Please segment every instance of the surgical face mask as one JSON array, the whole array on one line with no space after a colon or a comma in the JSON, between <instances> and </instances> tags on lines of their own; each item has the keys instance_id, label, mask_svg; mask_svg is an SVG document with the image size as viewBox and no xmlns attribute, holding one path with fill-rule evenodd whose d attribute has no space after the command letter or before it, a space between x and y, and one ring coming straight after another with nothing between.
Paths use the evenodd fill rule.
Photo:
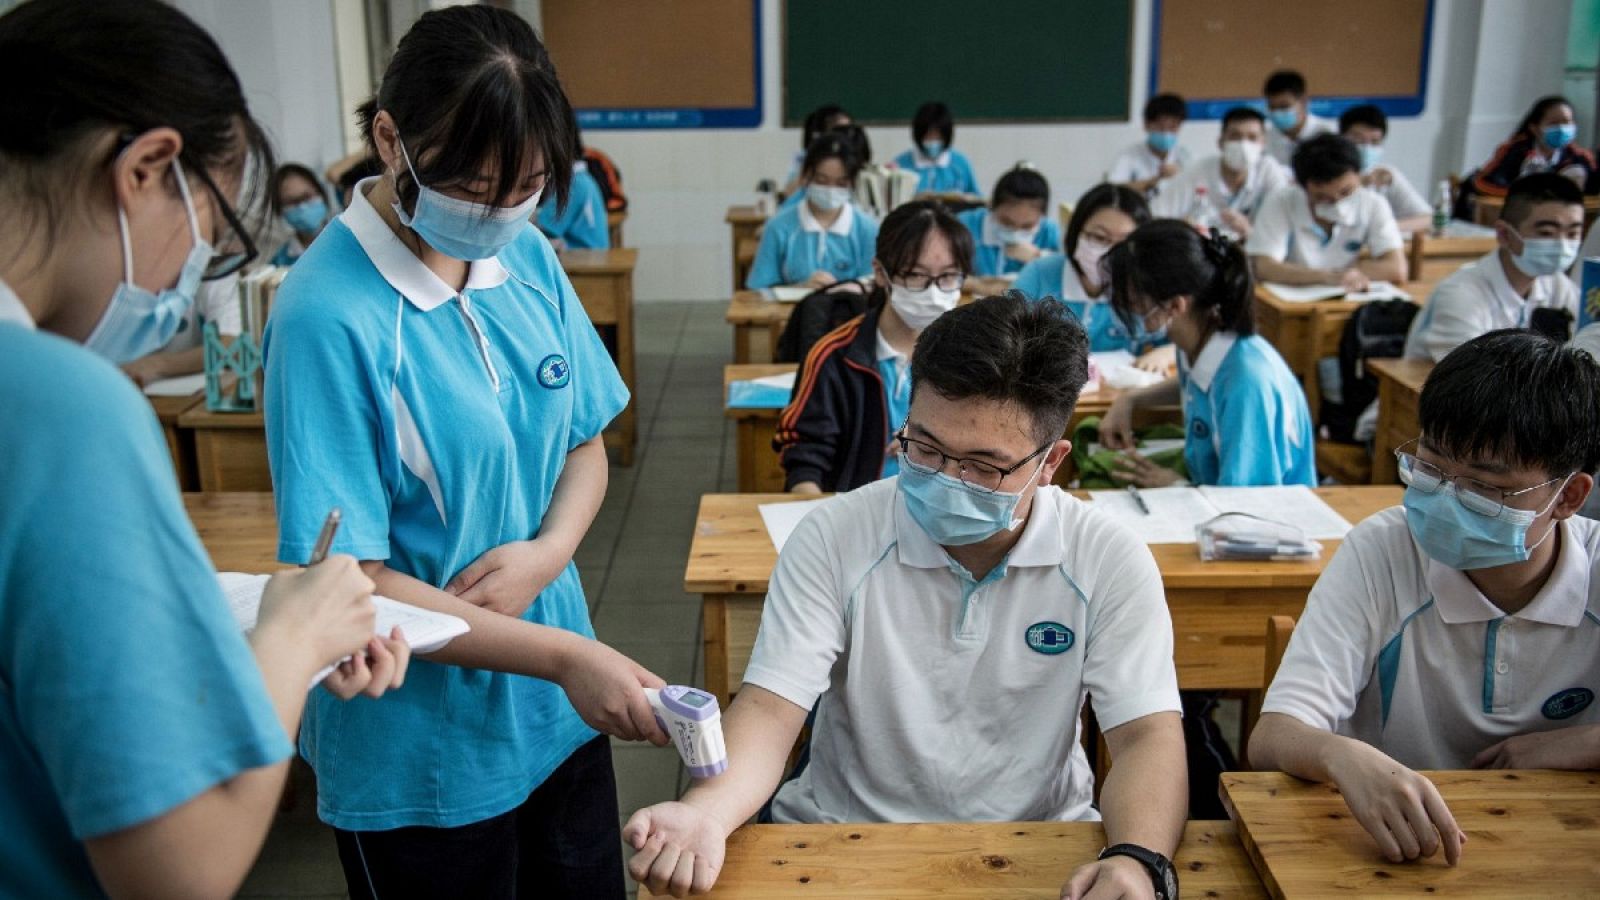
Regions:
<instances>
[{"instance_id":1,"label":"surgical face mask","mask_svg":"<svg viewBox=\"0 0 1600 900\"><path fill-rule=\"evenodd\" d=\"M1221 149L1223 163L1230 169L1236 171L1248 171L1252 170L1262 155L1263 147L1258 141L1233 140L1224 142Z\"/></svg>"},{"instance_id":2,"label":"surgical face mask","mask_svg":"<svg viewBox=\"0 0 1600 900\"><path fill-rule=\"evenodd\" d=\"M929 158L936 158L945 150L945 142L938 140L925 140L920 144L923 154Z\"/></svg>"},{"instance_id":3,"label":"surgical face mask","mask_svg":"<svg viewBox=\"0 0 1600 900\"><path fill-rule=\"evenodd\" d=\"M996 225L995 232L1002 245L1025 244L1030 246L1033 242L1038 230L1038 226L1027 229L1019 229Z\"/></svg>"},{"instance_id":4,"label":"surgical face mask","mask_svg":"<svg viewBox=\"0 0 1600 900\"><path fill-rule=\"evenodd\" d=\"M1408 528L1425 553L1432 559L1453 569L1468 570L1496 567L1526 561L1534 549L1548 539L1555 529L1555 522L1531 548L1526 543L1526 536L1531 525L1554 505L1566 483L1565 478L1543 510L1535 511L1504 507L1496 518L1483 516L1464 507L1457 496L1454 484L1444 484L1432 495L1412 488L1406 488L1403 501Z\"/></svg>"},{"instance_id":5,"label":"surgical face mask","mask_svg":"<svg viewBox=\"0 0 1600 900\"><path fill-rule=\"evenodd\" d=\"M1542 134L1543 142L1553 149L1560 150L1576 139L1576 125L1570 123L1551 126L1543 129Z\"/></svg>"},{"instance_id":6,"label":"surgical face mask","mask_svg":"<svg viewBox=\"0 0 1600 900\"><path fill-rule=\"evenodd\" d=\"M126 215L119 202L118 218L123 256L124 280L117 288L100 320L85 342L86 347L114 363L123 364L158 351L172 339L187 316L213 254L213 247L201 237L192 198L180 163L174 158L173 168L190 226L192 246L175 286L154 292L134 284L130 234Z\"/></svg>"},{"instance_id":7,"label":"surgical face mask","mask_svg":"<svg viewBox=\"0 0 1600 900\"><path fill-rule=\"evenodd\" d=\"M806 199L815 208L826 211L836 210L843 207L851 199L851 192L849 188L811 184L806 187Z\"/></svg>"},{"instance_id":8,"label":"surgical face mask","mask_svg":"<svg viewBox=\"0 0 1600 900\"><path fill-rule=\"evenodd\" d=\"M328 208L326 201L320 198L311 198L289 207L282 212L285 222L299 234L312 234L318 231L327 218Z\"/></svg>"},{"instance_id":9,"label":"surgical face mask","mask_svg":"<svg viewBox=\"0 0 1600 900\"><path fill-rule=\"evenodd\" d=\"M1287 132L1299 123L1299 113L1295 106L1285 108L1269 110L1267 117L1271 124L1281 132Z\"/></svg>"},{"instance_id":10,"label":"surgical face mask","mask_svg":"<svg viewBox=\"0 0 1600 900\"><path fill-rule=\"evenodd\" d=\"M542 187L521 204L513 207L496 207L450 197L423 185L417 177L405 147L401 141L403 159L418 188L414 214L408 215L396 198L393 207L401 223L414 231L434 249L455 259L471 261L493 257L512 242L526 228L542 194Z\"/></svg>"},{"instance_id":11,"label":"surgical face mask","mask_svg":"<svg viewBox=\"0 0 1600 900\"><path fill-rule=\"evenodd\" d=\"M1014 530L1023 524L1014 514L1024 492L980 492L941 472L923 472L901 460L898 488L914 521L939 545L960 546L981 542L1004 530ZM1035 479L1044 462L1042 458L1034 470Z\"/></svg>"},{"instance_id":12,"label":"surgical face mask","mask_svg":"<svg viewBox=\"0 0 1600 900\"><path fill-rule=\"evenodd\" d=\"M960 290L948 291L940 290L935 282L920 291L913 291L903 285L891 283L889 302L894 311L907 326L917 331L923 330L942 314L954 308L960 296Z\"/></svg>"},{"instance_id":13,"label":"surgical face mask","mask_svg":"<svg viewBox=\"0 0 1600 900\"><path fill-rule=\"evenodd\" d=\"M1355 224L1359 213L1358 199L1354 193L1333 203L1317 203L1313 209L1317 217L1323 220L1347 227Z\"/></svg>"},{"instance_id":14,"label":"surgical face mask","mask_svg":"<svg viewBox=\"0 0 1600 900\"><path fill-rule=\"evenodd\" d=\"M1081 237L1073 254L1074 261L1078 264L1081 276L1099 284L1103 283L1104 275L1101 271L1101 262L1113 246L1093 238Z\"/></svg>"},{"instance_id":15,"label":"surgical face mask","mask_svg":"<svg viewBox=\"0 0 1600 900\"><path fill-rule=\"evenodd\" d=\"M1155 131L1147 133L1147 143L1151 150L1158 154L1165 154L1171 151L1177 144L1178 136L1176 132L1160 131Z\"/></svg>"},{"instance_id":16,"label":"surgical face mask","mask_svg":"<svg viewBox=\"0 0 1600 900\"><path fill-rule=\"evenodd\" d=\"M1383 154L1383 146L1375 144L1362 144L1357 146L1361 162L1361 170L1364 174L1374 169L1381 161Z\"/></svg>"},{"instance_id":17,"label":"surgical face mask","mask_svg":"<svg viewBox=\"0 0 1600 900\"><path fill-rule=\"evenodd\" d=\"M1575 262L1580 251L1580 242L1576 240L1549 238L1537 238L1523 237L1523 252L1513 255L1513 262L1523 273L1535 277L1558 274L1567 271Z\"/></svg>"}]
</instances>

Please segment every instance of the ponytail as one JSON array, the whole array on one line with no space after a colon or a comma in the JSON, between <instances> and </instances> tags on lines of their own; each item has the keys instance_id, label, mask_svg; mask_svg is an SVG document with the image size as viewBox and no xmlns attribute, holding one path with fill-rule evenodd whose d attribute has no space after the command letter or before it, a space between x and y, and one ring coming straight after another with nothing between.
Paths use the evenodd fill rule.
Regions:
<instances>
[{"instance_id":1,"label":"ponytail","mask_svg":"<svg viewBox=\"0 0 1600 900\"><path fill-rule=\"evenodd\" d=\"M1203 251L1207 260L1214 268L1213 276L1205 291L1208 296L1199 301L1202 308L1214 309L1221 328L1242 335L1254 334L1253 299L1253 281L1248 258L1240 244L1213 230L1209 235L1201 238Z\"/></svg>"},{"instance_id":2,"label":"ponytail","mask_svg":"<svg viewBox=\"0 0 1600 900\"><path fill-rule=\"evenodd\" d=\"M1113 309L1129 330L1137 330L1135 307L1166 306L1177 296L1191 296L1195 313L1213 321L1217 328L1243 335L1254 334L1253 282L1247 257L1239 244L1214 232L1204 236L1184 222L1162 218L1141 226L1107 255L1111 276Z\"/></svg>"}]
</instances>

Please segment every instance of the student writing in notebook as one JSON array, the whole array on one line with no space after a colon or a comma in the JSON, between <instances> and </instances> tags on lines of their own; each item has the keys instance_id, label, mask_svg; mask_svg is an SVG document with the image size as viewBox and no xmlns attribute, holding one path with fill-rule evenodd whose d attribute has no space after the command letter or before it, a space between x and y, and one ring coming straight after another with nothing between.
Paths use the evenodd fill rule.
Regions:
<instances>
[{"instance_id":1,"label":"student writing in notebook","mask_svg":"<svg viewBox=\"0 0 1600 900\"><path fill-rule=\"evenodd\" d=\"M964 154L954 148L955 126L952 111L943 102L927 102L917 109L911 127L913 147L895 158L894 163L898 168L915 171L919 175L918 192L955 193L978 196L981 189L970 162Z\"/></svg>"},{"instance_id":2,"label":"student writing in notebook","mask_svg":"<svg viewBox=\"0 0 1600 900\"><path fill-rule=\"evenodd\" d=\"M0 778L0 897L227 896L239 890L277 810L311 677L353 653L323 684L340 697L380 696L403 682L409 657L400 634L375 640L372 584L347 555L270 579L252 636L240 635L204 549L187 517L160 430L148 405L113 366L81 345L90 334L109 327L134 351L159 347L168 315L183 315L199 280L243 265L253 254L248 239L232 229L241 216L265 213L264 197L241 186L265 183L272 155L235 74L210 36L168 3L64 0L21 5L0 18L0 70L11 115L0 117L0 403L8 419L0 444ZM132 273L124 272L124 246L135 260Z\"/></svg>"},{"instance_id":3,"label":"student writing in notebook","mask_svg":"<svg viewBox=\"0 0 1600 900\"><path fill-rule=\"evenodd\" d=\"M1028 263L1057 251L1062 243L1059 226L1050 214L1050 194L1048 182L1038 170L1025 163L1020 163L1002 175L995 185L989 206L975 208L961 213L958 218L969 230L975 243L974 273L986 277L1017 274Z\"/></svg>"},{"instance_id":4,"label":"student writing in notebook","mask_svg":"<svg viewBox=\"0 0 1600 900\"><path fill-rule=\"evenodd\" d=\"M1265 152L1266 121L1258 110L1243 106L1230 109L1223 115L1218 142L1219 153L1191 164L1164 185L1152 204L1152 212L1158 217L1187 219L1192 222L1213 217L1216 227L1241 242L1250 235L1253 218L1267 196L1290 183L1287 171Z\"/></svg>"},{"instance_id":5,"label":"student writing in notebook","mask_svg":"<svg viewBox=\"0 0 1600 900\"><path fill-rule=\"evenodd\" d=\"M873 249L878 229L877 223L853 203L854 187L862 163L853 146L841 132L829 132L816 139L808 150L801 172L805 187L802 200L783 209L766 224L745 287L755 290L782 285L799 285L814 289L870 275Z\"/></svg>"},{"instance_id":6,"label":"student writing in notebook","mask_svg":"<svg viewBox=\"0 0 1600 900\"><path fill-rule=\"evenodd\" d=\"M1167 182L1182 171L1189 162L1187 151L1178 145L1179 131L1187 116L1187 109L1183 98L1175 94L1166 93L1153 96L1144 106L1143 119L1146 135L1144 140L1125 149L1116 157L1107 176L1108 182L1125 185L1152 198L1158 195Z\"/></svg>"}]
</instances>

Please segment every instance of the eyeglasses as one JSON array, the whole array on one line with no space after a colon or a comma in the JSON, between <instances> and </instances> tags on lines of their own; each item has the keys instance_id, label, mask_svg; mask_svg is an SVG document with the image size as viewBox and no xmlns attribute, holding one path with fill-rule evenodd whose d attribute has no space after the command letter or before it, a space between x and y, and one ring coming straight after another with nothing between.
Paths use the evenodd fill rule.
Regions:
<instances>
[{"instance_id":1,"label":"eyeglasses","mask_svg":"<svg viewBox=\"0 0 1600 900\"><path fill-rule=\"evenodd\" d=\"M1506 508L1508 499L1536 491L1571 476L1558 477L1528 488L1508 491L1464 475L1448 475L1436 466L1401 448L1419 443L1419 439L1412 439L1394 450L1400 479L1407 486L1425 494L1435 494L1447 483L1451 484L1461 505L1470 511L1489 518L1496 518Z\"/></svg>"},{"instance_id":2,"label":"eyeglasses","mask_svg":"<svg viewBox=\"0 0 1600 900\"><path fill-rule=\"evenodd\" d=\"M236 273L259 257L258 249L240 218L202 165L196 165L185 169L195 173L207 188L227 227L213 245L214 254L201 278L205 281L219 280Z\"/></svg>"},{"instance_id":3,"label":"eyeglasses","mask_svg":"<svg viewBox=\"0 0 1600 900\"><path fill-rule=\"evenodd\" d=\"M963 284L967 275L962 272L954 271L932 275L921 273L904 273L896 276L899 282L911 291L922 291L935 284L943 291L951 291L958 290Z\"/></svg>"},{"instance_id":4,"label":"eyeglasses","mask_svg":"<svg viewBox=\"0 0 1600 900\"><path fill-rule=\"evenodd\" d=\"M1012 466L1003 468L979 460L951 457L928 443L907 437L903 433L895 436L900 444L902 459L911 469L925 475L930 475L943 471L947 463L953 462L957 465L958 479L971 489L984 493L993 493L998 490L1006 477L1015 472L1050 448L1051 444L1046 444Z\"/></svg>"}]
</instances>

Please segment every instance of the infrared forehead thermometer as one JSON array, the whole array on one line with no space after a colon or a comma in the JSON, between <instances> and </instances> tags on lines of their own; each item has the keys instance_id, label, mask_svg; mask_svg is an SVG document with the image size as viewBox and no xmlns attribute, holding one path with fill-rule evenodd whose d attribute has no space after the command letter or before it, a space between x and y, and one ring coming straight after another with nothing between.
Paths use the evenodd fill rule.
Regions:
<instances>
[{"instance_id":1,"label":"infrared forehead thermometer","mask_svg":"<svg viewBox=\"0 0 1600 900\"><path fill-rule=\"evenodd\" d=\"M646 688L645 693L660 727L670 736L691 776L698 779L710 778L727 771L728 761L720 719L720 708L715 696L695 688L671 684L661 689Z\"/></svg>"}]
</instances>

